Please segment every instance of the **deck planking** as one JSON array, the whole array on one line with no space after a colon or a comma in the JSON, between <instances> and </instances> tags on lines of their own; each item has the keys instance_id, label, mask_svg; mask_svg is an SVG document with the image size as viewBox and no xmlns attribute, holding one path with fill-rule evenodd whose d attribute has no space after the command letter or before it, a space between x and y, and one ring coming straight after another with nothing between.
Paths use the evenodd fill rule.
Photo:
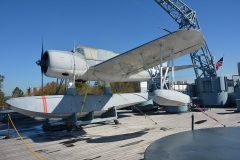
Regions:
<instances>
[{"instance_id":1,"label":"deck planking","mask_svg":"<svg viewBox=\"0 0 240 160\"><path fill-rule=\"evenodd\" d=\"M112 160L133 159L143 159L145 150L151 143L160 138L179 132L191 130L191 117L194 113L195 121L208 120L199 124L195 124L195 129L218 127L222 127L220 124L206 116L200 112L190 112L178 114L167 114L161 111L153 112L148 113L149 117L146 117L138 113L133 113L129 110L119 110L119 120L121 124L117 125L111 122L103 124L94 124L83 126L81 130L77 130L69 132L68 131L46 132L48 133L42 131L38 122L35 126L31 120L25 122L23 127L16 122L18 129L25 139L34 149L39 155L45 159L54 160L73 160L77 159L90 160L97 160L108 159ZM2 139L4 134L6 131L0 130L0 154L0 160L18 160L23 159L28 160L36 159L26 148L16 135L12 129L11 132L13 138L9 139ZM228 108L220 108L222 109L215 108L205 112L215 118L227 126L240 127L240 113L234 112L234 109ZM26 127L29 122L30 127L26 128ZM153 121L158 123L156 125Z\"/></svg>"}]
</instances>

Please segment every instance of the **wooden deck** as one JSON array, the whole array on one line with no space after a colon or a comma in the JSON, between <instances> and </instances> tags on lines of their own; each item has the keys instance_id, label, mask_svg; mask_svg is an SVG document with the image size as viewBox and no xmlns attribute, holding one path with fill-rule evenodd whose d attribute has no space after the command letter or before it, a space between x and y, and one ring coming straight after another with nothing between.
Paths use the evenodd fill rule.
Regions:
<instances>
[{"instance_id":1,"label":"wooden deck","mask_svg":"<svg viewBox=\"0 0 240 160\"><path fill-rule=\"evenodd\" d=\"M84 129L70 132L66 131L48 132L46 133L42 131L39 123L28 120L17 121L17 126L20 132L24 137L26 141L30 144L39 155L45 159L54 160L66 160L70 159L97 160L108 159L113 160L132 159L130 160L143 159L145 150L152 142L162 137L179 132L191 130L191 115L194 114L196 123L197 120L201 124L195 124L195 129L215 127L223 127L218 123L199 112L191 112L179 114L167 114L161 111L149 113L149 116L152 120L140 114L133 113L129 110L121 110L119 113L119 120L121 124L117 125L113 123L87 125L82 127ZM19 159L29 160L36 159L26 148L18 137L9 139L3 139L4 134L8 133L4 129L4 124L0 122L0 149L0 160L21 160ZM207 111L206 113L212 116L227 126L240 126L240 113L233 112L236 109L227 108L223 109L212 109ZM16 136L13 130L11 130L11 135ZM206 120L205 122L201 123L201 120ZM158 123L156 125L153 121Z\"/></svg>"}]
</instances>

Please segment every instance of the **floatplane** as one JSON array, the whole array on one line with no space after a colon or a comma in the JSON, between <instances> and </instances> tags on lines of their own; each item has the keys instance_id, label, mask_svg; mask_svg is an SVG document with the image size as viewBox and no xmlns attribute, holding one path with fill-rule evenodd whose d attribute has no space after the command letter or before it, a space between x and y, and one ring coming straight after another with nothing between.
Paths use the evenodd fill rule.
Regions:
<instances>
[{"instance_id":1,"label":"floatplane","mask_svg":"<svg viewBox=\"0 0 240 160\"><path fill-rule=\"evenodd\" d=\"M116 109L143 103L151 99L159 105L173 106L186 104L190 102L189 96L173 90L166 90L164 86L166 83L166 75L169 70L177 70L182 68L174 67L173 62L171 67L163 67L163 63L171 61L179 57L197 50L203 45L204 41L203 35L199 31L193 30L178 30L139 46L124 53L120 54L114 52L101 49L97 49L83 46L75 48L71 51L50 50L42 51L41 59L37 63L41 68L42 72L47 76L56 78L67 79L69 83L66 95L34 96L29 97L11 98L6 102L14 110L25 115L35 117L71 119L73 123L77 125L82 124L86 124L109 120L117 119ZM112 94L110 87L110 82L115 82L146 81L152 78L151 72L148 71L155 66L159 66L160 76L160 88L156 88L154 92L134 93ZM97 81L104 82L105 90L104 95L76 95L75 88L75 81Z\"/></svg>"}]
</instances>

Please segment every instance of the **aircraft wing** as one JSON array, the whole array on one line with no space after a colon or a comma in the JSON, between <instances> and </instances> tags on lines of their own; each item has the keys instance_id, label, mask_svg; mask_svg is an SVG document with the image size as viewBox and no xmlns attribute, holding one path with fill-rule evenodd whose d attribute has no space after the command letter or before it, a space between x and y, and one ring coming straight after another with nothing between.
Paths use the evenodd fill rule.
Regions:
<instances>
[{"instance_id":1,"label":"aircraft wing","mask_svg":"<svg viewBox=\"0 0 240 160\"><path fill-rule=\"evenodd\" d=\"M193 68L196 66L194 65L185 65L181 66L174 66L174 71L184 70L185 69ZM169 67L169 71L173 70L171 69L173 68Z\"/></svg>"},{"instance_id":2,"label":"aircraft wing","mask_svg":"<svg viewBox=\"0 0 240 160\"><path fill-rule=\"evenodd\" d=\"M160 53L164 62L168 61L171 57L170 56L172 52L174 60L175 59L186 54L188 54L198 49L203 45L204 41L203 35L199 31L193 30L180 30L175 32L174 32L144 44L140 46L126 52L110 59L94 66L90 67L85 76L92 75L96 77L102 77L98 79L109 79L110 82L112 77L117 78L126 77L130 76L139 72L153 67L159 65L160 61Z\"/></svg>"}]
</instances>

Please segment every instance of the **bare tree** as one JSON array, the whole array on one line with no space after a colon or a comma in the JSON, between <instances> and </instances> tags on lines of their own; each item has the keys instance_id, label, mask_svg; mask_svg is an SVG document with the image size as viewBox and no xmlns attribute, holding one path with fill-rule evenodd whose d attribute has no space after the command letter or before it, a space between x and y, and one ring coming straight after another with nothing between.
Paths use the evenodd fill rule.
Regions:
<instances>
[{"instance_id":1,"label":"bare tree","mask_svg":"<svg viewBox=\"0 0 240 160\"><path fill-rule=\"evenodd\" d=\"M20 97L24 96L24 92L18 87L17 87L13 90L12 95L12 97Z\"/></svg>"}]
</instances>

